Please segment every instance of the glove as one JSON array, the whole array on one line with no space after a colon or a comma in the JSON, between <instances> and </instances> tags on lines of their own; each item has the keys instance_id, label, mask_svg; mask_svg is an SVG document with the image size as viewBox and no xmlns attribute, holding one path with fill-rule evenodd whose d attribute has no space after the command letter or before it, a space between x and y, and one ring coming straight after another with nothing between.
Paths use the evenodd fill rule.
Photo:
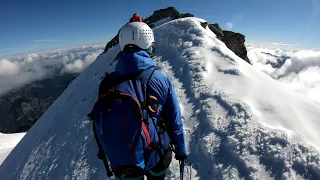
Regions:
<instances>
[{"instance_id":1,"label":"glove","mask_svg":"<svg viewBox=\"0 0 320 180\"><path fill-rule=\"evenodd\" d=\"M187 159L187 155L185 154L180 155L178 152L175 156L175 159L181 161L185 161Z\"/></svg>"}]
</instances>

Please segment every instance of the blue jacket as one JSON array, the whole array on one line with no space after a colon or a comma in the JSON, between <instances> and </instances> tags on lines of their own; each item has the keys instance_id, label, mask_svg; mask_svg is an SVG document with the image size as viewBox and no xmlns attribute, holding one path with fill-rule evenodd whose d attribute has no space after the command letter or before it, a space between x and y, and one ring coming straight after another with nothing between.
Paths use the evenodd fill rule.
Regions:
<instances>
[{"instance_id":1,"label":"blue jacket","mask_svg":"<svg viewBox=\"0 0 320 180\"><path fill-rule=\"evenodd\" d=\"M186 148L185 144L183 126L180 109L177 97L174 86L171 80L168 76L161 72L157 70L153 75L149 83L148 92L157 98L160 105L160 114L157 118L155 123L158 124L157 121L160 121L160 115L164 122L167 129L167 132L162 135L163 149L167 150L171 139L173 143L177 146L177 150L180 155L186 155ZM110 80L121 79L145 70L151 67L156 65L153 59L144 51L137 51L135 52L123 52L120 56L114 72L110 73L108 79L108 86L110 86ZM145 168L152 168L159 161L159 157L154 153L156 155L152 155L148 161L148 166ZM103 81L100 86L100 91L104 92L103 87Z\"/></svg>"}]
</instances>

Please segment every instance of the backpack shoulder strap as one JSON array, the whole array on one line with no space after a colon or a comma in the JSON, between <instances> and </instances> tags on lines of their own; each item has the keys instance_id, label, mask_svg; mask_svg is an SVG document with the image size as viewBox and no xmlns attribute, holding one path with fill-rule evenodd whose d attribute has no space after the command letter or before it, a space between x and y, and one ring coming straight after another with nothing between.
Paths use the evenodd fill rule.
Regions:
<instances>
[{"instance_id":1,"label":"backpack shoulder strap","mask_svg":"<svg viewBox=\"0 0 320 180\"><path fill-rule=\"evenodd\" d=\"M148 89L151 79L154 73L158 68L156 66L152 71L148 79L147 78L145 93L145 99L146 99L148 95L149 97Z\"/></svg>"},{"instance_id":2,"label":"backpack shoulder strap","mask_svg":"<svg viewBox=\"0 0 320 180\"><path fill-rule=\"evenodd\" d=\"M153 67L150 67L140 73L137 77L142 83L146 85L147 88L152 78L155 71L159 69L159 68L155 66L156 67L151 66Z\"/></svg>"},{"instance_id":3,"label":"backpack shoulder strap","mask_svg":"<svg viewBox=\"0 0 320 180\"><path fill-rule=\"evenodd\" d=\"M148 79L146 84L147 86L147 88L153 75L156 70L158 70L158 67L155 67L152 71Z\"/></svg>"},{"instance_id":4,"label":"backpack shoulder strap","mask_svg":"<svg viewBox=\"0 0 320 180\"><path fill-rule=\"evenodd\" d=\"M151 80L155 71L159 69L157 66L154 66L150 67L143 71L137 76L135 77L143 84L145 84L145 89L143 91L143 97L144 101L147 100L148 94L148 87ZM137 90L136 84L134 82L133 84L135 89ZM145 108L144 103L145 102L140 102L143 108L144 106Z\"/></svg>"}]
</instances>

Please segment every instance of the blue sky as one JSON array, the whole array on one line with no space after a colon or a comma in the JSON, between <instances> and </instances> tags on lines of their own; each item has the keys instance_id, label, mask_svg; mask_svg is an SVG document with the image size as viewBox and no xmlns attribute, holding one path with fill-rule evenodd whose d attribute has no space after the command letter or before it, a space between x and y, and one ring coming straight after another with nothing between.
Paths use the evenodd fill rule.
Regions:
<instances>
[{"instance_id":1,"label":"blue sky","mask_svg":"<svg viewBox=\"0 0 320 180\"><path fill-rule=\"evenodd\" d=\"M152 1L136 0L132 1L122 0L54 0L0 0L0 56L11 54L45 49L70 47L82 44L97 42L107 42L114 36L124 23L126 23L133 13L137 12L144 18L150 15L156 10L170 6L176 7L180 12L184 13L189 12L212 23L219 23L223 29L233 28L230 30L246 34L246 40L251 41L292 44L307 48L316 48L320 49L320 0L215 0L170 0Z\"/></svg>"}]
</instances>

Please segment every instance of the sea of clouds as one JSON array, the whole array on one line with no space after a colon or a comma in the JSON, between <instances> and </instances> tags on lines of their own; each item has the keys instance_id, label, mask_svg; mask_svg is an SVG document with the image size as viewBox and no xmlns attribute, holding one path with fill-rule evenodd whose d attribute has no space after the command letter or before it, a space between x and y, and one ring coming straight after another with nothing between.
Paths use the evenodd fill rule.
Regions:
<instances>
[{"instance_id":1,"label":"sea of clouds","mask_svg":"<svg viewBox=\"0 0 320 180\"><path fill-rule=\"evenodd\" d=\"M60 50L43 53L35 53L8 59L0 58L0 95L1 95L8 91L33 82L33 81L40 80L59 74L75 74L80 73L87 67L94 62L96 58L103 50L105 44L98 44ZM288 45L283 45L279 48L279 44L272 43L269 47L247 44L248 56L254 67L260 70L292 89L316 101L320 102L320 51L314 50L309 50L295 49Z\"/></svg>"},{"instance_id":2,"label":"sea of clouds","mask_svg":"<svg viewBox=\"0 0 320 180\"><path fill-rule=\"evenodd\" d=\"M262 71L295 91L305 95L310 98L316 101L320 102L320 51L314 50L301 50L303 49L295 50L291 49L287 50L284 48L276 48L256 47L248 44L247 48L248 52L248 56L252 63L254 67Z\"/></svg>"},{"instance_id":3,"label":"sea of clouds","mask_svg":"<svg viewBox=\"0 0 320 180\"><path fill-rule=\"evenodd\" d=\"M8 91L22 86L37 80L42 80L48 77L51 77L58 74L76 74L81 72L92 63L93 63L98 55L103 51L104 45L102 44L98 44L96 45L92 45L84 46L73 48L60 50L56 50L51 52L41 53L34 53L23 56L16 57L7 59L5 58L0 58L0 95L1 95Z\"/></svg>"}]
</instances>

